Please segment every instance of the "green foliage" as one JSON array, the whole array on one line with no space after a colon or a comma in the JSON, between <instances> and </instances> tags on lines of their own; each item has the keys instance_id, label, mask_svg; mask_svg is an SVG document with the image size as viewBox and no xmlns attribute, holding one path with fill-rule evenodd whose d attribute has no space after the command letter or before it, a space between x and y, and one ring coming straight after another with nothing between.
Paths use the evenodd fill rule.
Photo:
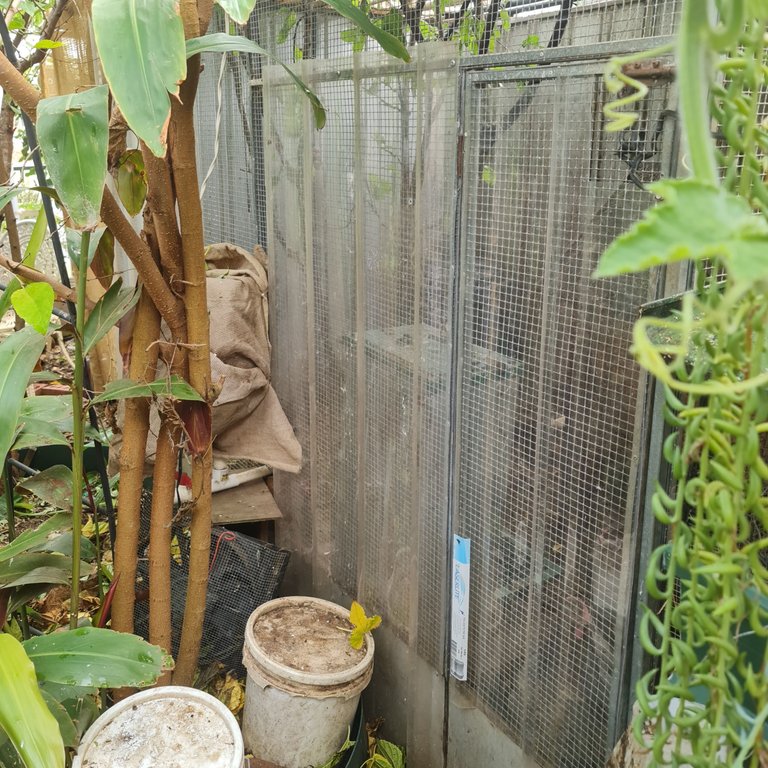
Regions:
<instances>
[{"instance_id":1,"label":"green foliage","mask_svg":"<svg viewBox=\"0 0 768 768\"><path fill-rule=\"evenodd\" d=\"M108 90L105 85L78 93L40 100L37 110L37 127L39 144L46 158L47 168L61 200L75 225L80 228L93 228L100 221L100 209L105 181L108 143Z\"/></svg>"},{"instance_id":2,"label":"green foliage","mask_svg":"<svg viewBox=\"0 0 768 768\"><path fill-rule=\"evenodd\" d=\"M764 438L768 428L768 225L763 178L768 131L761 118L767 75L764 35L768 16L768 2L717 3L721 23L710 28L711 2L684 0L677 52L677 73L691 179L655 185L664 201L606 251L595 274L614 275L690 258L696 267L696 287L671 317L644 317L635 324L633 354L658 379L665 392L665 418L673 430L662 449L674 479L673 491L658 485L652 503L654 515L668 530L668 542L652 554L646 579L648 596L661 603L661 611L647 610L640 628L641 643L657 665L638 684L637 695L641 713L634 723L635 737L652 751L651 765L689 765L693 768L765 765L764 734L768 717L768 471ZM623 110L641 98L644 86L626 77L622 60L614 62L607 75L608 87L617 93L626 85L637 90L605 108L614 128L630 126L637 116ZM717 149L711 135L712 117L721 125L726 145Z\"/></svg>"},{"instance_id":3,"label":"green foliage","mask_svg":"<svg viewBox=\"0 0 768 768\"><path fill-rule=\"evenodd\" d=\"M406 764L404 749L393 743L377 737L372 754L364 763L364 768L405 768Z\"/></svg>"},{"instance_id":4,"label":"green foliage","mask_svg":"<svg viewBox=\"0 0 768 768\"><path fill-rule=\"evenodd\" d=\"M603 277L646 270L650 267L690 259L700 261L705 259L722 258L734 280L752 282L768 274L768 220L755 216L748 202L720 187L713 187L693 179L660 182L650 186L649 190L662 198L664 202L648 210L645 218L611 244L602 257L594 276Z\"/></svg>"},{"instance_id":5,"label":"green foliage","mask_svg":"<svg viewBox=\"0 0 768 768\"><path fill-rule=\"evenodd\" d=\"M0 698L0 724L23 761L27 768L64 768L64 746L56 720L49 710L39 690L34 668L19 642L8 634L0 633L0 689L4 693Z\"/></svg>"},{"instance_id":6,"label":"green foliage","mask_svg":"<svg viewBox=\"0 0 768 768\"><path fill-rule=\"evenodd\" d=\"M35 475L28 477L18 484L19 488L24 489L33 494L46 504L57 509L70 511L72 507L72 470L68 467L60 465L47 468Z\"/></svg>"},{"instance_id":7,"label":"green foliage","mask_svg":"<svg viewBox=\"0 0 768 768\"><path fill-rule=\"evenodd\" d=\"M44 346L44 337L31 327L26 327L6 338L0 345L0 404L0 457L4 457L8 452L15 439L17 432L17 424L23 397L33 369Z\"/></svg>"},{"instance_id":8,"label":"green foliage","mask_svg":"<svg viewBox=\"0 0 768 768\"><path fill-rule=\"evenodd\" d=\"M162 379L147 383L138 383L128 379L124 379L111 382L106 386L103 392L93 398L92 403L106 402L112 400L140 397L151 397L155 396L170 397L179 400L185 400L202 401L203 399L190 385L178 376L174 375L166 379Z\"/></svg>"},{"instance_id":9,"label":"green foliage","mask_svg":"<svg viewBox=\"0 0 768 768\"><path fill-rule=\"evenodd\" d=\"M407 62L411 60L403 42L373 23L368 17L366 13L348 0L321 0L342 16L353 22L362 32L376 40L384 51L395 57Z\"/></svg>"},{"instance_id":10,"label":"green foliage","mask_svg":"<svg viewBox=\"0 0 768 768\"><path fill-rule=\"evenodd\" d=\"M103 687L145 687L154 683L162 671L168 669L171 661L161 649L148 643L138 636L94 627L83 627L77 629L34 637L23 643L24 650L33 663L39 680L63 685Z\"/></svg>"},{"instance_id":11,"label":"green foliage","mask_svg":"<svg viewBox=\"0 0 768 768\"><path fill-rule=\"evenodd\" d=\"M103 69L112 94L131 129L143 140L156 156L165 156L167 132L170 115L170 95L177 96L179 85L186 77L186 56L183 26L176 0L92 0L92 20L95 38Z\"/></svg>"},{"instance_id":12,"label":"green foliage","mask_svg":"<svg viewBox=\"0 0 768 768\"><path fill-rule=\"evenodd\" d=\"M85 323L83 337L83 354L87 355L94 347L137 302L140 296L140 290L135 287L122 289L122 279L118 278L92 309Z\"/></svg>"},{"instance_id":13,"label":"green foliage","mask_svg":"<svg viewBox=\"0 0 768 768\"><path fill-rule=\"evenodd\" d=\"M32 283L15 291L11 297L11 302L17 314L30 325L40 334L45 334L48 328L55 298L53 288L47 283Z\"/></svg>"},{"instance_id":14,"label":"green foliage","mask_svg":"<svg viewBox=\"0 0 768 768\"><path fill-rule=\"evenodd\" d=\"M217 2L234 21L241 25L246 24L251 13L255 5L255 0L216 0Z\"/></svg>"},{"instance_id":15,"label":"green foliage","mask_svg":"<svg viewBox=\"0 0 768 768\"><path fill-rule=\"evenodd\" d=\"M59 532L67 530L72 524L68 514L57 514L49 518L35 529L28 530L16 537L14 541L0 549L0 563L8 560L23 552L31 550L47 541L51 536Z\"/></svg>"},{"instance_id":16,"label":"green foliage","mask_svg":"<svg viewBox=\"0 0 768 768\"><path fill-rule=\"evenodd\" d=\"M118 161L116 184L119 197L129 215L134 216L141 212L147 195L147 181L143 158L140 150L133 149L125 152Z\"/></svg>"},{"instance_id":17,"label":"green foliage","mask_svg":"<svg viewBox=\"0 0 768 768\"><path fill-rule=\"evenodd\" d=\"M312 106L316 126L319 130L325 125L326 117L325 109L316 95L292 70L263 48L256 43L246 38L222 33L215 33L199 38L195 38L187 41L187 57L204 52L221 52L236 51L263 55L281 65L297 86L308 98Z\"/></svg>"}]
</instances>

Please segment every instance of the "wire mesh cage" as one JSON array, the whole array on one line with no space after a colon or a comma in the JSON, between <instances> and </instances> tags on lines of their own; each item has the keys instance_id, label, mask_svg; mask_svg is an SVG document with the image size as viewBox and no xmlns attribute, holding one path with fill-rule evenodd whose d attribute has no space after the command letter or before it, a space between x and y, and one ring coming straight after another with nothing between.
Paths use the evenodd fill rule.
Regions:
<instances>
[{"instance_id":1,"label":"wire mesh cage","mask_svg":"<svg viewBox=\"0 0 768 768\"><path fill-rule=\"evenodd\" d=\"M200 667L219 662L243 677L242 655L245 627L249 616L259 605L274 598L282 582L291 553L272 544L214 525L211 536L211 552L205 614L200 655ZM171 584L172 595L171 608L172 643L171 654L176 657L183 619L189 560L189 540L186 527L189 521L178 515L174 522L172 535ZM141 511L142 515L137 573L140 589L135 611L135 629L142 637L149 638L149 595L150 591L148 553L151 492L144 490L142 496Z\"/></svg>"}]
</instances>

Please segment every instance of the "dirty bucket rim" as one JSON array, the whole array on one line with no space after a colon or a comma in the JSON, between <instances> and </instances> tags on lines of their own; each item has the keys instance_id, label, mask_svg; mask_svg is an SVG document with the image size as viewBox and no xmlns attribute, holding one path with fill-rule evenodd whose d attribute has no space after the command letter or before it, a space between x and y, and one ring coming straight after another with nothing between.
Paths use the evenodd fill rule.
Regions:
<instances>
[{"instance_id":1,"label":"dirty bucket rim","mask_svg":"<svg viewBox=\"0 0 768 768\"><path fill-rule=\"evenodd\" d=\"M367 674L373 663L374 649L374 641L369 632L365 637L365 654L359 662L348 669L330 673L314 673L301 671L278 662L270 658L255 640L253 631L256 621L266 614L282 606L307 604L332 611L347 621L349 614L348 610L334 602L311 596L288 596L274 599L261 605L252 613L247 622L245 634L245 657L277 678L283 678L290 682L320 687L336 686L359 679L367 685L369 675Z\"/></svg>"},{"instance_id":2,"label":"dirty bucket rim","mask_svg":"<svg viewBox=\"0 0 768 768\"><path fill-rule=\"evenodd\" d=\"M87 730L80 741L71 768L80 768L91 746L103 729L110 724L126 711L145 701L164 699L185 699L195 701L206 706L218 714L226 725L233 738L231 767L242 768L245 764L245 754L242 734L236 720L229 709L220 701L206 692L190 687L173 685L146 689L131 695L113 705L96 719Z\"/></svg>"}]
</instances>

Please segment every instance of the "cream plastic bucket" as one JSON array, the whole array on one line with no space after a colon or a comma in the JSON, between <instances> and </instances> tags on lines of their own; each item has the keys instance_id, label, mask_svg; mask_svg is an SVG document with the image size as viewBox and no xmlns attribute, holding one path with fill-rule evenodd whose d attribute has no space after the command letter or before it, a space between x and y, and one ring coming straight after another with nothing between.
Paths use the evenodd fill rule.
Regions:
<instances>
[{"instance_id":1,"label":"cream plastic bucket","mask_svg":"<svg viewBox=\"0 0 768 768\"><path fill-rule=\"evenodd\" d=\"M242 737L236 720L226 706L209 694L187 687L168 686L141 691L119 702L100 716L84 735L71 768L192 768L244 768L244 754Z\"/></svg>"},{"instance_id":2,"label":"cream plastic bucket","mask_svg":"<svg viewBox=\"0 0 768 768\"><path fill-rule=\"evenodd\" d=\"M363 649L356 651L349 646L348 610L331 602L311 597L285 597L263 604L250 617L246 627L243 663L248 673L243 718L243 737L247 749L256 757L286 768L304 768L325 763L343 744L356 711L361 693L370 681L373 668L374 643L370 634L366 635Z\"/></svg>"}]
</instances>

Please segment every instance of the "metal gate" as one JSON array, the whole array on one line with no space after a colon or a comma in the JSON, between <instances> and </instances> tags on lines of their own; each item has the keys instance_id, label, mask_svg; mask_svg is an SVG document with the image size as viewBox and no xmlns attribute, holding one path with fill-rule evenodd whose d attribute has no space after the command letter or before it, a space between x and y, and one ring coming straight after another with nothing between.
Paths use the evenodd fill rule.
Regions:
<instances>
[{"instance_id":1,"label":"metal gate","mask_svg":"<svg viewBox=\"0 0 768 768\"><path fill-rule=\"evenodd\" d=\"M467 682L451 681L448 764L452 768L483 764L601 767L627 712L624 673L630 642L635 565L635 495L642 431L638 371L628 353L632 325L642 304L661 293L657 274L596 281L591 276L600 254L653 200L643 185L668 173L673 159L674 118L668 76L654 79L638 125L622 134L606 134L602 110L605 98L602 76L608 49L601 46L552 57L549 66L509 65L509 57L487 60L480 69L469 62L463 73L462 170L459 309L455 390L456 422L454 532L471 540Z\"/></svg>"}]
</instances>

